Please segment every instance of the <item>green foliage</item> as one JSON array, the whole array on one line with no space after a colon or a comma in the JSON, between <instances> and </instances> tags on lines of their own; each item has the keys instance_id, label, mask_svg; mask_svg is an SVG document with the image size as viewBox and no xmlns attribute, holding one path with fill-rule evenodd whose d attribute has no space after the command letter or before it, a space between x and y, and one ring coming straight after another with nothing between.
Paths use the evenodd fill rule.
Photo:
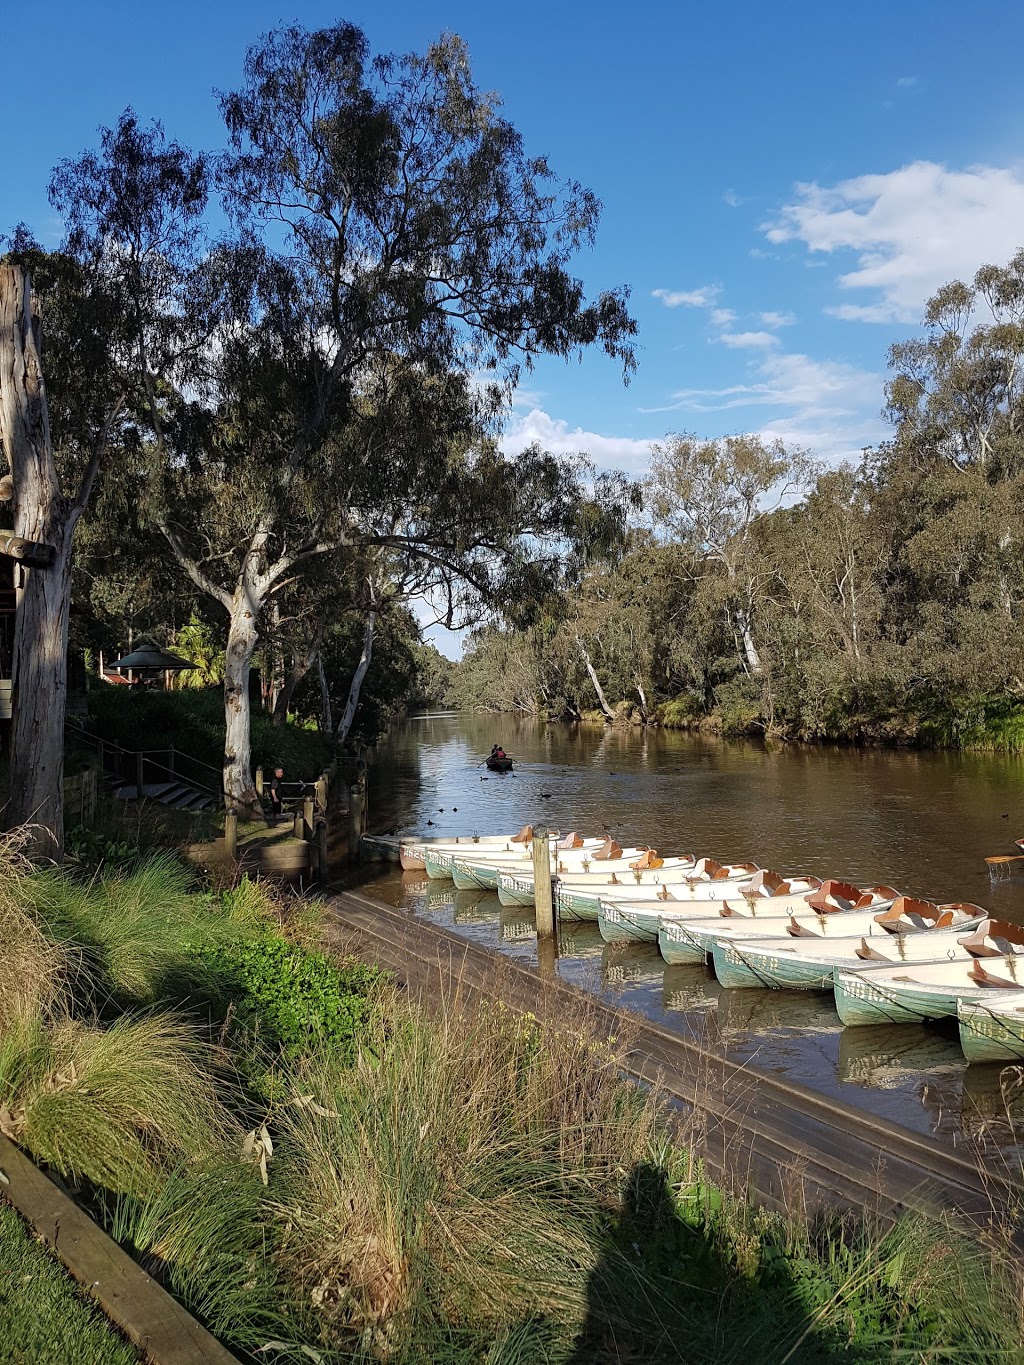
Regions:
<instances>
[{"instance_id":1,"label":"green foliage","mask_svg":"<svg viewBox=\"0 0 1024 1365\"><path fill-rule=\"evenodd\" d=\"M265 1047L280 1048L286 1057L295 1059L314 1047L325 1046L344 1065L352 1061L371 1017L373 993L385 978L378 970L358 963L335 964L325 954L269 936L246 942L199 946L196 954L207 970L221 1017L233 1006L236 1020L254 1033Z\"/></svg>"},{"instance_id":2,"label":"green foliage","mask_svg":"<svg viewBox=\"0 0 1024 1365\"><path fill-rule=\"evenodd\" d=\"M224 747L224 695L218 690L194 692L169 692L99 686L89 693L88 725L92 733L129 751L177 749L177 769L187 780L190 756L209 766L195 771L195 779L205 785L218 787ZM269 769L278 762L284 767L287 780L314 781L330 760L330 748L317 734L295 725L274 726L267 714L257 711L252 716L252 764Z\"/></svg>"},{"instance_id":3,"label":"green foliage","mask_svg":"<svg viewBox=\"0 0 1024 1365\"><path fill-rule=\"evenodd\" d=\"M53 1255L32 1238L16 1212L0 1202L0 1336L7 1365L102 1365L136 1365L142 1358L105 1319L93 1300L81 1292Z\"/></svg>"},{"instance_id":4,"label":"green foliage","mask_svg":"<svg viewBox=\"0 0 1024 1365\"><path fill-rule=\"evenodd\" d=\"M78 824L67 831L65 837L65 857L84 871L95 871L105 865L123 868L132 866L146 855L143 847L129 838L112 836L106 830Z\"/></svg>"}]
</instances>

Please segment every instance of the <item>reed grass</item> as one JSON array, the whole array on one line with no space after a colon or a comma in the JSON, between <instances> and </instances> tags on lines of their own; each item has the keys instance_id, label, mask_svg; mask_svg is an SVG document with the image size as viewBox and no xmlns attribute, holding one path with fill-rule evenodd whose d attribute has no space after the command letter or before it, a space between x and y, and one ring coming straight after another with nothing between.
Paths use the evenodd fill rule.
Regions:
<instances>
[{"instance_id":1,"label":"reed grass","mask_svg":"<svg viewBox=\"0 0 1024 1365\"><path fill-rule=\"evenodd\" d=\"M0 1032L0 1123L7 1134L72 1182L88 1181L110 1190L127 1192L154 1188L162 1172L187 1157L196 1157L224 1140L234 1126L222 1101L211 1068L212 1052L192 1028L169 1015L119 1019L106 1028L93 1027L69 1016L46 1019L27 1012Z\"/></svg>"},{"instance_id":2,"label":"reed grass","mask_svg":"<svg viewBox=\"0 0 1024 1365\"><path fill-rule=\"evenodd\" d=\"M341 1072L327 1054L311 1059L299 1083L314 1102L289 1105L279 1117L286 1153L280 1209L293 1228L282 1262L299 1295L319 1305L325 1331L398 1359L415 1359L423 1340L458 1322L490 1338L529 1319L578 1320L585 1311L588 1280L605 1221L618 1202L627 1170L647 1149L657 1121L654 1100L621 1085L613 1057L580 1030L564 1030L496 1008L467 1009L452 1001L430 1020L396 997L384 1022L387 1042L375 1060L363 1054L353 1071Z\"/></svg>"}]
</instances>

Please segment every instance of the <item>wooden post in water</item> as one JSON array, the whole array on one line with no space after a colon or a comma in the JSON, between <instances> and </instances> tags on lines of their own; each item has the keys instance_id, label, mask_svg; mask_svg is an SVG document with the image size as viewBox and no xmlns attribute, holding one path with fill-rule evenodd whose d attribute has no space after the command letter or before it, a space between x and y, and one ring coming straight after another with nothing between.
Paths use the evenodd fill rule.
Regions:
<instances>
[{"instance_id":1,"label":"wooden post in water","mask_svg":"<svg viewBox=\"0 0 1024 1365\"><path fill-rule=\"evenodd\" d=\"M348 853L350 861L358 861L361 853L361 839L364 827L365 789L363 779L358 777L351 784L349 790Z\"/></svg>"},{"instance_id":2,"label":"wooden post in water","mask_svg":"<svg viewBox=\"0 0 1024 1365\"><path fill-rule=\"evenodd\" d=\"M551 853L546 826L534 827L532 846L534 869L534 898L535 902L538 943L542 940L554 940L555 928L552 887Z\"/></svg>"},{"instance_id":3,"label":"wooden post in water","mask_svg":"<svg viewBox=\"0 0 1024 1365\"><path fill-rule=\"evenodd\" d=\"M237 812L230 808L225 815L225 844L227 855L233 862L237 856Z\"/></svg>"}]
</instances>

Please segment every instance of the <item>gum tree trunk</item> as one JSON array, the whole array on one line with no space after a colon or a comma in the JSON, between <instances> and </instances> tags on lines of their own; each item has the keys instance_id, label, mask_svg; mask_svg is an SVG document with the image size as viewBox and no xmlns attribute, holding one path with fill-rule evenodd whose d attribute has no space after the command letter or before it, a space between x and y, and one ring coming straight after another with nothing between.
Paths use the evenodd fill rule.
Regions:
<instances>
[{"instance_id":1,"label":"gum tree trunk","mask_svg":"<svg viewBox=\"0 0 1024 1365\"><path fill-rule=\"evenodd\" d=\"M601 711L608 722L614 722L615 716L610 706L588 652L579 634L576 639L582 658L598 699Z\"/></svg>"},{"instance_id":2,"label":"gum tree trunk","mask_svg":"<svg viewBox=\"0 0 1024 1365\"><path fill-rule=\"evenodd\" d=\"M72 537L82 506L62 497L54 464L41 356L41 328L27 272L17 265L0 265L0 430L15 489L14 534L52 546L55 553L51 567L15 566L16 612L13 651L12 722L9 795L5 818L8 827L31 826L30 847L33 854L61 860L63 849L63 752Z\"/></svg>"},{"instance_id":3,"label":"gum tree trunk","mask_svg":"<svg viewBox=\"0 0 1024 1365\"><path fill-rule=\"evenodd\" d=\"M350 685L347 701L335 735L336 741L340 744L344 742L352 726L358 705L361 688L372 659L374 641L376 610L372 607L368 614L364 634L363 649Z\"/></svg>"},{"instance_id":4,"label":"gum tree trunk","mask_svg":"<svg viewBox=\"0 0 1024 1365\"><path fill-rule=\"evenodd\" d=\"M225 746L223 768L224 794L229 807L256 810L258 801L251 765L251 710L249 679L252 660L259 637L258 626L260 604L241 585L233 595L225 659L224 699L225 709Z\"/></svg>"}]
</instances>

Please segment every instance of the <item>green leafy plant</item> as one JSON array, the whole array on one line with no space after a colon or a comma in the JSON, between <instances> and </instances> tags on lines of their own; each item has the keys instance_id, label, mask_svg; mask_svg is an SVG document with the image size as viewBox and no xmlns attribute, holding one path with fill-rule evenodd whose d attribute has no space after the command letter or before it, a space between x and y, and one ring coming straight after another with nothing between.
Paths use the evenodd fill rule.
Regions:
<instances>
[{"instance_id":1,"label":"green leafy plant","mask_svg":"<svg viewBox=\"0 0 1024 1365\"><path fill-rule=\"evenodd\" d=\"M345 1063L351 1061L370 1016L372 994L384 979L383 972L357 962L338 966L323 954L269 935L251 941L199 947L196 955L207 971L214 1000L225 1017L229 1006L239 1024L257 1033L264 1045L282 1049L286 1056L296 1058L313 1045L322 1044Z\"/></svg>"}]
</instances>

